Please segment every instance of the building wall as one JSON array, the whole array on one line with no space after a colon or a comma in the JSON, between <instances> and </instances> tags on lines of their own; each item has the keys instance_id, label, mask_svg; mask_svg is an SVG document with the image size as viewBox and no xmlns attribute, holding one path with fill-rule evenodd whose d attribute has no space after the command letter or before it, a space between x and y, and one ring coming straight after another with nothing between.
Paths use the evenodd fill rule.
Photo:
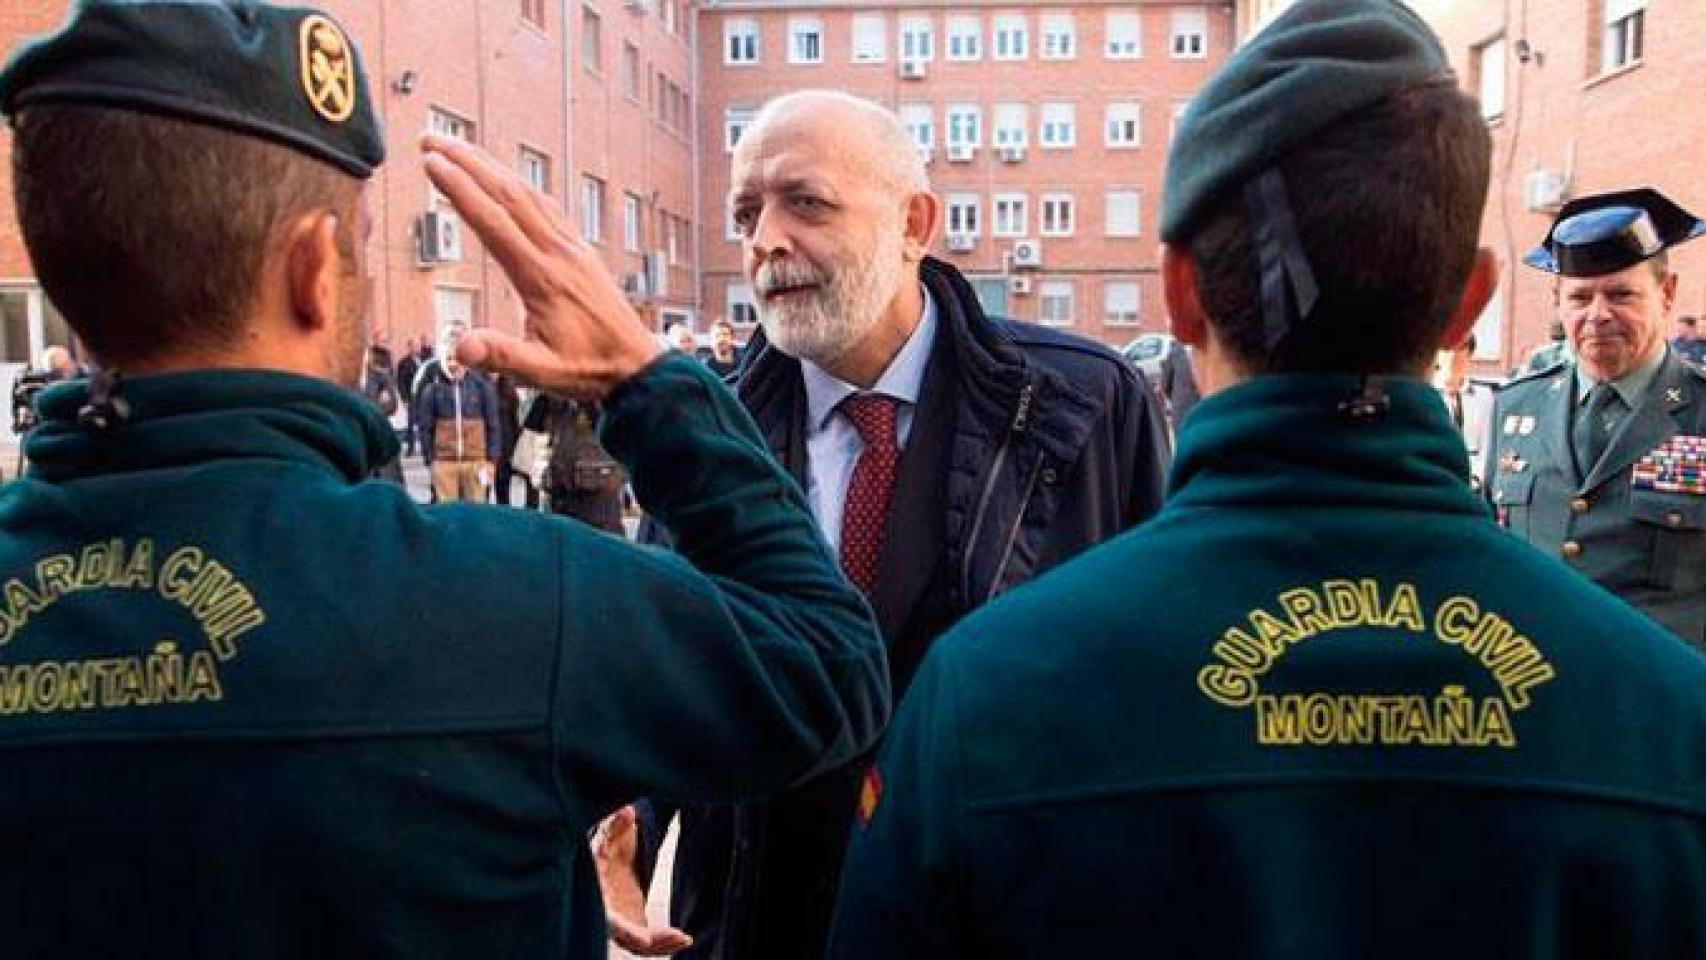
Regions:
<instances>
[{"instance_id":1,"label":"building wall","mask_svg":"<svg viewBox=\"0 0 1706 960\"><path fill-rule=\"evenodd\" d=\"M1542 240L1554 219L1549 209L1532 210L1526 202L1525 184L1538 170L1567 177L1566 198L1646 185L1655 187L1696 214L1706 216L1706 5L1696 0L1646 0L1644 14L1644 47L1640 60L1619 69L1602 70L1605 0L1418 0L1417 9L1439 31L1467 91L1481 92L1489 69L1503 74L1504 109L1489 122L1494 144L1492 185L1484 219L1483 242L1497 252L1504 266L1503 293L1491 319L1484 321L1479 353L1482 372L1506 371L1533 346L1545 341L1552 316L1552 277L1521 265L1520 258ZM1706 240L1676 249L1671 265L1680 275L1678 313L1706 315ZM1479 52L1494 38L1503 38L1503 56L1480 57Z\"/></svg>"},{"instance_id":2,"label":"building wall","mask_svg":"<svg viewBox=\"0 0 1706 960\"><path fill-rule=\"evenodd\" d=\"M519 170L524 148L545 159L551 204L571 225L580 223L579 188L583 168L608 179L606 223L615 227L598 247L616 274L643 273L642 256L624 250L620 198L627 193L643 199L641 250L664 247L660 211L691 221L693 203L691 124L680 118L667 126L647 83L636 98L625 97L619 74L623 44L632 44L643 81L662 72L687 89L692 75L691 5L685 0L502 0L323 0L323 5L343 22L365 54L371 90L386 125L388 160L372 181L368 199L373 228L369 250L374 335L399 347L408 339L433 338L445 317L441 302L465 302L474 324L520 332L522 309L498 267L468 230L462 230L462 256L454 262L422 264L418 229L422 213L447 208L425 179L418 144L436 109L461 120L475 142L500 161ZM692 311L694 265L690 227L684 227L676 264L668 268L663 296L636 287L634 299L648 317L667 309ZM8 0L0 14L0 52L64 19L69 0ZM0 285L32 277L11 210L8 162L0 183ZM602 70L583 61L581 41L583 9L601 16ZM7 160L11 135L0 131L0 160Z\"/></svg>"},{"instance_id":3,"label":"building wall","mask_svg":"<svg viewBox=\"0 0 1706 960\"><path fill-rule=\"evenodd\" d=\"M701 11L699 54L705 94L700 117L704 281L701 300L707 317L731 316L730 287L742 287L739 242L730 238L725 205L730 161L724 132L729 109L752 110L779 93L805 88L833 88L860 95L897 110L913 104L929 104L933 130L930 175L939 195L970 194L980 199L979 226L971 251L950 251L939 237L932 252L1006 296L985 303L1021 320L1037 320L1048 284L1067 282L1073 291L1069 329L1118 345L1142 332L1166 329L1158 281L1157 230L1162 172L1176 109L1201 85L1234 45L1232 5L1161 3L946 3L929 4L714 4ZM1019 192L1029 200L1024 238L1041 246L1041 267L1014 266L1012 255L1018 238L992 236L995 193ZM945 148L948 106L973 103L982 109L980 145L968 162L950 162ZM1026 144L1022 159L1006 163L991 145L998 102L1027 105ZM918 80L901 76L901 20L924 17L931 23L932 55ZM1140 14L1140 52L1136 60L1104 57L1106 13ZM1141 131L1137 146L1115 149L1104 144L1105 107L1113 101L1139 103ZM1104 197L1109 190L1136 190L1140 196L1138 236L1107 237ZM954 15L976 15L981 25L981 58L965 63L948 59L947 20ZM1048 150L1039 142L1042 104L1073 104L1076 136L1070 148ZM1197 59L1170 56L1172 17L1178 10L1201 16L1207 27L1206 45ZM997 14L1024 16L1029 48L1024 60L995 61L993 27ZM789 63L789 20L810 17L823 25L822 63ZM880 62L852 62L855 11L883 17L885 42ZM1070 15L1075 26L1076 54L1070 59L1043 59L1042 16ZM1070 236L1041 235L1042 194L1071 193L1076 219ZM727 63L725 24L755 20L759 33L758 61L750 64ZM1104 287L1109 282L1139 285L1136 322L1110 325L1104 315ZM1029 286L1029 293L1015 293L1013 282Z\"/></svg>"}]
</instances>

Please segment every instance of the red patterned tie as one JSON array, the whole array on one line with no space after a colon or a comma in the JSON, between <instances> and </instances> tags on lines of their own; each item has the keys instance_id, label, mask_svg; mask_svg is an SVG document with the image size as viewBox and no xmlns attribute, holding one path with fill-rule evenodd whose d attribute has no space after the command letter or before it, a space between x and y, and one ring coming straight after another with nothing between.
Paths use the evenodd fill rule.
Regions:
<instances>
[{"instance_id":1,"label":"red patterned tie","mask_svg":"<svg viewBox=\"0 0 1706 960\"><path fill-rule=\"evenodd\" d=\"M878 563L881 555L899 455L896 430L898 400L878 394L855 394L841 402L840 410L852 423L863 441L864 448L855 465L845 499L840 540L840 558L843 569L850 581L868 596L874 591Z\"/></svg>"}]
</instances>

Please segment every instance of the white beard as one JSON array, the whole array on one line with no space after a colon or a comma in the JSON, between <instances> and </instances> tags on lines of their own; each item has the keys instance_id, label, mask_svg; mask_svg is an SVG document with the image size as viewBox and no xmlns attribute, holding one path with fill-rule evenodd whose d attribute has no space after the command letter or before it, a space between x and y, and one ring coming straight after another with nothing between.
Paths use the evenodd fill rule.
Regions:
<instances>
[{"instance_id":1,"label":"white beard","mask_svg":"<svg viewBox=\"0 0 1706 960\"><path fill-rule=\"evenodd\" d=\"M782 302L770 302L762 295L765 290L802 282L823 281L822 274L807 267L777 267L766 263L755 278L758 316L769 340L783 353L827 368L856 347L875 326L897 291L903 275L903 240L897 223L879 230L869 255L828 276L827 282L810 292L792 295Z\"/></svg>"}]
</instances>

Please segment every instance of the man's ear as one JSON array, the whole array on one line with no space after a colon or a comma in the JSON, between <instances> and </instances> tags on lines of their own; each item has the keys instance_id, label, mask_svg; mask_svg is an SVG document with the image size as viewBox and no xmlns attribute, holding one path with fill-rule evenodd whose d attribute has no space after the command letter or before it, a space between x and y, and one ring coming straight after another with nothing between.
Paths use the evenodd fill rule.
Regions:
<instances>
[{"instance_id":1,"label":"man's ear","mask_svg":"<svg viewBox=\"0 0 1706 960\"><path fill-rule=\"evenodd\" d=\"M338 220L335 214L323 211L303 217L288 231L285 250L291 313L299 325L309 329L324 329L334 325L339 315L343 267L337 239Z\"/></svg>"},{"instance_id":2,"label":"man's ear","mask_svg":"<svg viewBox=\"0 0 1706 960\"><path fill-rule=\"evenodd\" d=\"M1442 336L1441 349L1456 350L1466 342L1476 323L1497 290L1500 272L1497 257L1490 248L1481 247L1477 251L1468 277L1458 303L1449 318Z\"/></svg>"},{"instance_id":3,"label":"man's ear","mask_svg":"<svg viewBox=\"0 0 1706 960\"><path fill-rule=\"evenodd\" d=\"M1663 314L1668 317L1675 305L1678 286L1678 274L1674 271L1668 273L1661 284Z\"/></svg>"},{"instance_id":4,"label":"man's ear","mask_svg":"<svg viewBox=\"0 0 1706 960\"><path fill-rule=\"evenodd\" d=\"M904 224L904 258L910 263L921 261L927 253L939 225L941 213L941 203L938 197L929 192L917 192L910 195L903 210Z\"/></svg>"},{"instance_id":5,"label":"man's ear","mask_svg":"<svg viewBox=\"0 0 1706 960\"><path fill-rule=\"evenodd\" d=\"M1181 342L1199 349L1206 346L1208 339L1208 324L1206 314L1201 303L1197 282L1197 268L1189 253L1183 249L1164 244L1161 249L1163 298L1167 310L1169 331Z\"/></svg>"}]
</instances>

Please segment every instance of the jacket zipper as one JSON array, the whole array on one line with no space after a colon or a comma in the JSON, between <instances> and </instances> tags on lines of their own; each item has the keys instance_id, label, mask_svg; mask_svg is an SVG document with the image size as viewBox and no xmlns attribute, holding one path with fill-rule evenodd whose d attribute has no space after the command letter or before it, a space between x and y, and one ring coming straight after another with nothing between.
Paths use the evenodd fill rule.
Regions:
<instances>
[{"instance_id":1,"label":"jacket zipper","mask_svg":"<svg viewBox=\"0 0 1706 960\"><path fill-rule=\"evenodd\" d=\"M1008 433L1004 436L993 460L982 491L970 530L962 563L962 582L968 599L972 594L972 565L975 550L998 479L1015 438L1022 435L1028 430L1030 411L1034 395L1034 384L1028 383L1021 389L1015 414Z\"/></svg>"},{"instance_id":2,"label":"jacket zipper","mask_svg":"<svg viewBox=\"0 0 1706 960\"><path fill-rule=\"evenodd\" d=\"M465 442L463 432L463 413L461 387L459 382L452 380L453 396L454 422L456 427L457 445L457 457L459 461L465 460Z\"/></svg>"},{"instance_id":3,"label":"jacket zipper","mask_svg":"<svg viewBox=\"0 0 1706 960\"><path fill-rule=\"evenodd\" d=\"M1046 462L1046 454L1039 452L1035 464L1030 472L1023 496L1019 502L1019 509L1005 539L1001 557L983 601L986 603L997 594L1005 570L1011 559L1027 508L1035 492Z\"/></svg>"}]
</instances>

